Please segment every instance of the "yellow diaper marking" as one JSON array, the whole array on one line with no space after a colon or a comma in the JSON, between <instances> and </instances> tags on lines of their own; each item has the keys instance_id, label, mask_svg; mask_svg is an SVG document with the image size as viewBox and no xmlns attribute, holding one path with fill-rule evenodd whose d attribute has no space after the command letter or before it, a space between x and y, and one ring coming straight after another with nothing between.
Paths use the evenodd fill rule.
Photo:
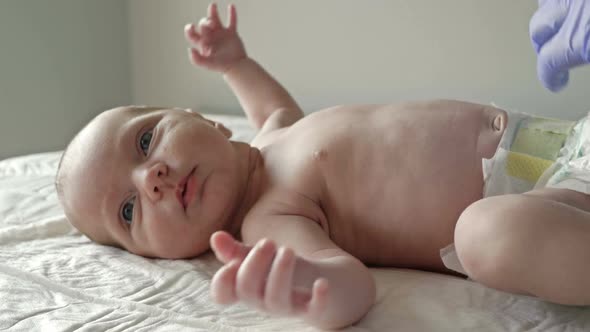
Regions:
<instances>
[{"instance_id":1,"label":"yellow diaper marking","mask_svg":"<svg viewBox=\"0 0 590 332\"><path fill-rule=\"evenodd\" d=\"M540 158L529 155L511 151L508 155L506 163L506 172L511 176L535 183L547 168L553 164L553 161Z\"/></svg>"},{"instance_id":2,"label":"yellow diaper marking","mask_svg":"<svg viewBox=\"0 0 590 332\"><path fill-rule=\"evenodd\" d=\"M537 117L524 120L520 125L514 139L511 145L506 162L506 172L510 176L534 183L536 183L545 170L553 164L573 127L574 122Z\"/></svg>"}]
</instances>

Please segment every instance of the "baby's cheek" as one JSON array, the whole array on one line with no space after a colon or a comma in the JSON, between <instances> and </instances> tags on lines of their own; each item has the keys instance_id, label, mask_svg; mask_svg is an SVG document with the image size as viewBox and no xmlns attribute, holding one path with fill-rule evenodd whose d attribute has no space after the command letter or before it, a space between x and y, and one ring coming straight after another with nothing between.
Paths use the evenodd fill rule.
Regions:
<instances>
[{"instance_id":1,"label":"baby's cheek","mask_svg":"<svg viewBox=\"0 0 590 332\"><path fill-rule=\"evenodd\" d=\"M159 257L170 258L183 258L196 256L209 249L209 236L215 231L210 231L205 227L201 227L202 223L197 220L189 219L184 215L176 213L168 213L161 211L156 211L152 216L151 223L147 229L149 234L150 244Z\"/></svg>"},{"instance_id":2,"label":"baby's cheek","mask_svg":"<svg viewBox=\"0 0 590 332\"><path fill-rule=\"evenodd\" d=\"M150 237L150 244L157 257L172 259L183 258L190 256L192 249L192 245L190 235L186 232L175 231L174 229L164 227L160 227L156 229L151 229L152 233Z\"/></svg>"}]
</instances>

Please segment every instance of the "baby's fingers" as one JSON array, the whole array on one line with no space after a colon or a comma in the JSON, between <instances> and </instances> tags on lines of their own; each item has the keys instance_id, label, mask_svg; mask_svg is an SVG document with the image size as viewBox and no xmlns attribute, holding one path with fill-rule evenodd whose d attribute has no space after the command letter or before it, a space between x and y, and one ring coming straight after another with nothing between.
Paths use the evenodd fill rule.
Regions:
<instances>
[{"instance_id":1,"label":"baby's fingers","mask_svg":"<svg viewBox=\"0 0 590 332\"><path fill-rule=\"evenodd\" d=\"M191 23L185 25L184 31L185 33L185 38L190 42L196 45L198 45L200 40L201 40L201 35L196 31L195 26Z\"/></svg>"},{"instance_id":2,"label":"baby's fingers","mask_svg":"<svg viewBox=\"0 0 590 332\"><path fill-rule=\"evenodd\" d=\"M235 240L229 233L222 231L218 231L213 234L210 239L210 245L216 256L222 263L227 263L233 260L237 260L241 261L245 259L249 252L250 252L251 248L247 246L242 243ZM199 54L195 49L191 52Z\"/></svg>"},{"instance_id":3,"label":"baby's fingers","mask_svg":"<svg viewBox=\"0 0 590 332\"><path fill-rule=\"evenodd\" d=\"M291 249L287 248L280 248L276 255L268 278L265 290L265 307L272 312L283 314L288 314L293 311L292 296L292 281L295 267L296 259L295 255Z\"/></svg>"},{"instance_id":4,"label":"baby's fingers","mask_svg":"<svg viewBox=\"0 0 590 332\"><path fill-rule=\"evenodd\" d=\"M229 22L228 29L232 31L236 31L237 29L237 13L236 8L234 4L230 4L229 6L228 4L229 18Z\"/></svg>"},{"instance_id":5,"label":"baby's fingers","mask_svg":"<svg viewBox=\"0 0 590 332\"><path fill-rule=\"evenodd\" d=\"M206 39L206 40L211 39L211 35L212 35L215 29L215 28L214 24L210 18L206 17L202 18L201 18L197 26L197 31L201 36L201 40Z\"/></svg>"},{"instance_id":6,"label":"baby's fingers","mask_svg":"<svg viewBox=\"0 0 590 332\"><path fill-rule=\"evenodd\" d=\"M211 3L208 8L208 17L211 23L210 23L212 28L216 28L222 26L218 12L217 6L215 3Z\"/></svg>"},{"instance_id":7,"label":"baby's fingers","mask_svg":"<svg viewBox=\"0 0 590 332\"><path fill-rule=\"evenodd\" d=\"M239 299L257 308L264 308L264 292L268 274L271 268L276 251L276 246L272 241L266 240L260 240L250 252L242 264L238 272L236 284L236 293Z\"/></svg>"},{"instance_id":8,"label":"baby's fingers","mask_svg":"<svg viewBox=\"0 0 590 332\"><path fill-rule=\"evenodd\" d=\"M232 261L219 269L212 279L211 288L211 293L214 301L220 304L230 304L237 301L236 290L236 276L241 263L238 261Z\"/></svg>"},{"instance_id":9,"label":"baby's fingers","mask_svg":"<svg viewBox=\"0 0 590 332\"><path fill-rule=\"evenodd\" d=\"M201 54L197 49L193 48L189 48L188 50L189 54L188 53L190 61L191 59L192 64L196 66L205 65L206 63L206 56Z\"/></svg>"},{"instance_id":10,"label":"baby's fingers","mask_svg":"<svg viewBox=\"0 0 590 332\"><path fill-rule=\"evenodd\" d=\"M311 300L307 303L305 311L308 316L313 320L319 319L326 309L328 297L329 289L329 284L327 280L323 278L321 278L314 281Z\"/></svg>"}]
</instances>

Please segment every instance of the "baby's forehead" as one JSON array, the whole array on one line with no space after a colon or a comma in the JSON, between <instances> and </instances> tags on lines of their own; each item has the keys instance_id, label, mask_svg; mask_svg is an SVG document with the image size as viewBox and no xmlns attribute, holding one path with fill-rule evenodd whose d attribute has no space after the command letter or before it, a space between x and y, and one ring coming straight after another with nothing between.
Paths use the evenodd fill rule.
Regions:
<instances>
[{"instance_id":1,"label":"baby's forehead","mask_svg":"<svg viewBox=\"0 0 590 332\"><path fill-rule=\"evenodd\" d=\"M202 118L202 115L189 109L164 107L150 106L121 106L105 111L92 120L91 122L107 123L114 127L123 126L128 121L140 116L144 116L156 112L164 112L162 113L185 111Z\"/></svg>"},{"instance_id":2,"label":"baby's forehead","mask_svg":"<svg viewBox=\"0 0 590 332\"><path fill-rule=\"evenodd\" d=\"M148 114L163 109L158 107L134 106L123 106L110 109L105 111L100 114L94 119L90 122L106 123L110 123L113 125L119 124L123 124L126 120L130 120L134 118L139 116Z\"/></svg>"},{"instance_id":3,"label":"baby's forehead","mask_svg":"<svg viewBox=\"0 0 590 332\"><path fill-rule=\"evenodd\" d=\"M129 106L123 106L104 111L91 120L86 127L81 130L79 134L78 141L81 141L85 143L89 140L93 141L98 137L106 136L107 139L111 139L117 137L124 127L134 119L140 116L149 114L163 109L159 107Z\"/></svg>"},{"instance_id":4,"label":"baby's forehead","mask_svg":"<svg viewBox=\"0 0 590 332\"><path fill-rule=\"evenodd\" d=\"M153 107L141 106L124 106L111 109L103 112L90 121L86 127L81 130L77 136L71 143L72 150L76 150L80 155L85 155L86 159L90 158L95 162L101 159L112 157L115 151L114 147L132 136L134 132L131 129L142 125L143 119L149 119L156 112L164 114L178 112L178 114L185 114L184 111L189 111L194 115L204 119L200 114L187 110L179 108ZM78 154L78 158L82 157Z\"/></svg>"}]
</instances>

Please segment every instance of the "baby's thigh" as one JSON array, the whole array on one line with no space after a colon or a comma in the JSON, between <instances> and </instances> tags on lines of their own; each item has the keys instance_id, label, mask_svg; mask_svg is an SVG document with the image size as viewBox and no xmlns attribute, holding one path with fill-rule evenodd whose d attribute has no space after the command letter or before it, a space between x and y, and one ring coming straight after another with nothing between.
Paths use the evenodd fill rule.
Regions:
<instances>
[{"instance_id":1,"label":"baby's thigh","mask_svg":"<svg viewBox=\"0 0 590 332\"><path fill-rule=\"evenodd\" d=\"M523 194L528 196L555 201L589 212L590 212L590 195L572 190L567 189L553 188L544 188L530 191Z\"/></svg>"},{"instance_id":2,"label":"baby's thigh","mask_svg":"<svg viewBox=\"0 0 590 332\"><path fill-rule=\"evenodd\" d=\"M590 259L590 204L588 195L570 190L545 188L527 193L488 197L473 204L464 211L459 220L455 232L455 246L458 257L464 269L471 278L492 287L512 292L533 294L561 303L579 303L576 290L565 292L550 286L555 284L555 280L564 280L559 285L586 285L586 276L590 274L590 267L587 263ZM590 301L590 294L587 295L583 303Z\"/></svg>"},{"instance_id":3,"label":"baby's thigh","mask_svg":"<svg viewBox=\"0 0 590 332\"><path fill-rule=\"evenodd\" d=\"M544 188L520 194L513 194L487 197L472 204L462 213L457 223L455 231L455 243L459 248L462 244L471 246L491 242L487 240L504 239L542 238L550 236L558 229L571 228L578 228L590 231L590 195L566 189ZM505 243L510 241L501 241Z\"/></svg>"}]
</instances>

